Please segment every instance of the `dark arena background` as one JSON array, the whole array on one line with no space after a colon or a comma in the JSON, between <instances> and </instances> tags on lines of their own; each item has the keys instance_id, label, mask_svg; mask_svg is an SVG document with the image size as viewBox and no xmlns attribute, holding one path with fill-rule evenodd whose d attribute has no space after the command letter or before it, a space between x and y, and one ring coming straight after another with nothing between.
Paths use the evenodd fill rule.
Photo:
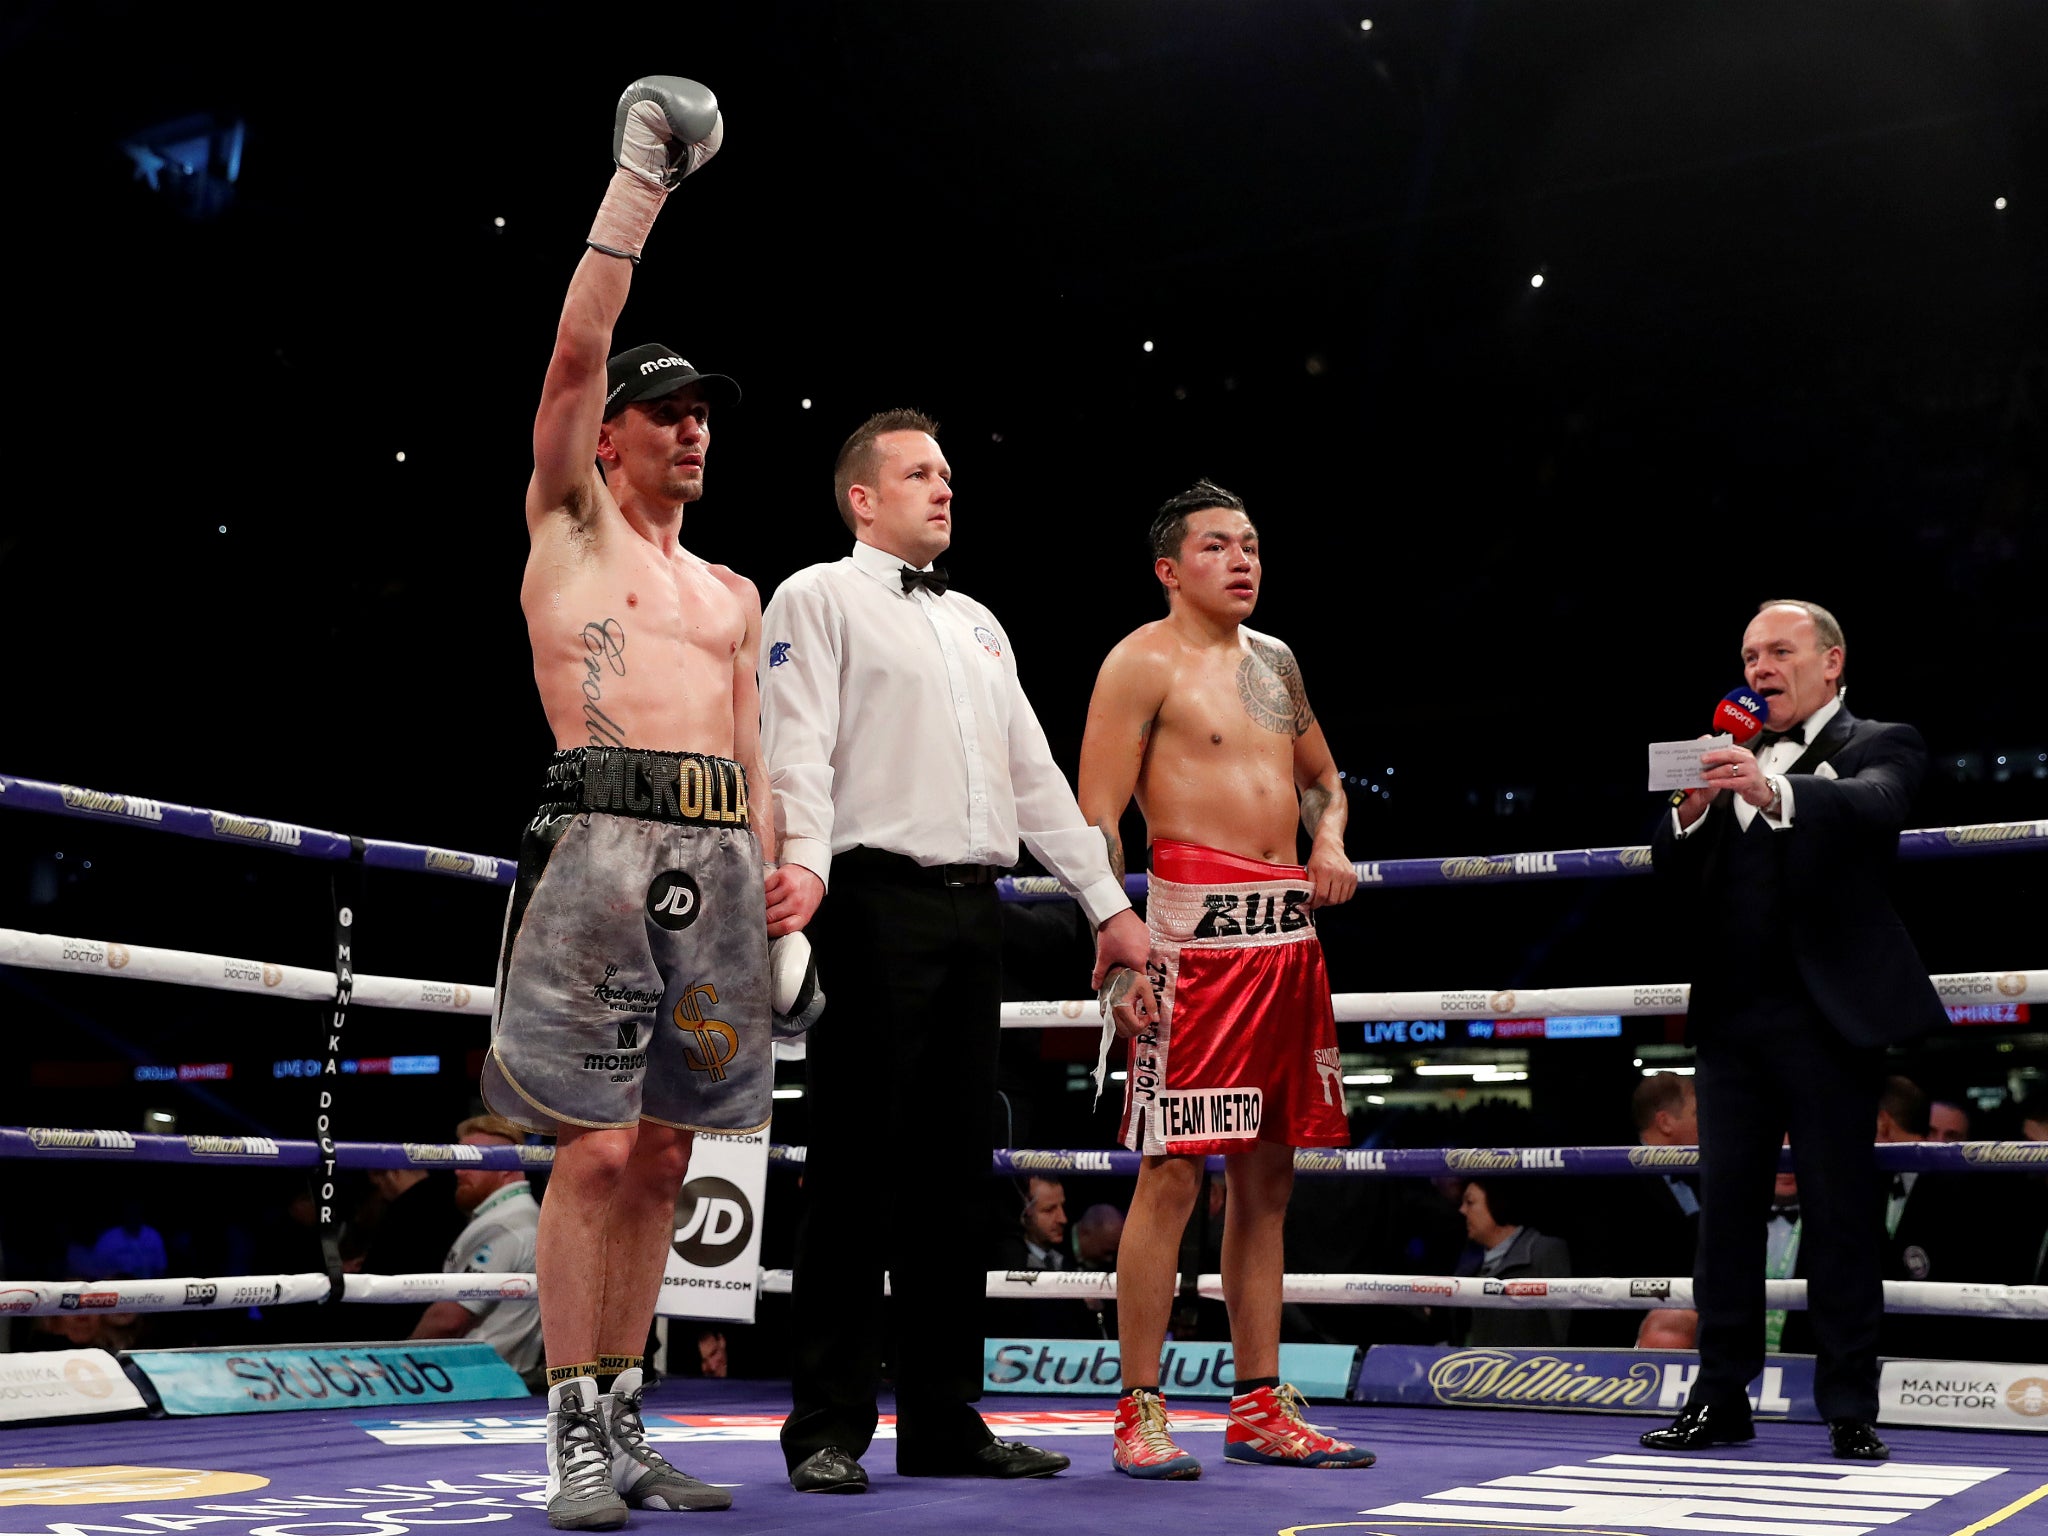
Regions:
<instances>
[{"instance_id":1,"label":"dark arena background","mask_svg":"<svg viewBox=\"0 0 2048 1536\"><path fill-rule=\"evenodd\" d=\"M0 620L22 665L0 737L0 775L510 859L549 740L518 606L531 423L563 293L607 176L612 104L636 75L687 74L718 94L726 145L668 200L618 330L738 379L683 541L761 588L848 547L827 486L836 447L873 410L914 405L937 417L956 481L952 579L1001 615L1058 761L1072 774L1095 669L1118 638L1164 611L1144 536L1154 507L1205 475L1243 496L1264 543L1258 625L1290 643L1350 791L1349 854L1364 863L1644 845L1665 800L1644 790L1644 745L1702 732L1760 599L1810 597L1843 621L1851 708L1920 727L1932 753L1913 828L2000 826L1998 853L1902 862L1895 897L1931 973L2041 974L2048 825L2048 8L2024 0L1806 5L1545 0L1298 0L307 8L21 0L0 16L11 284ZM336 894L351 903L356 970L488 988L505 911L502 885L335 865L95 816L45 816L0 792L0 928L332 969ZM315 1004L0 963L1 1125L310 1140L327 1011ZM1339 1026L1358 1147L1610 1147L1635 1141L1628 1097L1645 1072L1691 1063L1680 1012L1486 1042L1430 1018ZM1336 993L1680 982L1684 936L1647 878L1371 882L1320 921ZM0 1281L81 1279L98 1234L137 1221L162 1233L172 1277L318 1271L304 1169L0 1159ZM533 1529L538 1445L475 1447L541 1409L482 1402L442 1440L399 1435L400 1410L262 1421L237 1460L205 1422L0 1428L0 1505L19 1469L94 1461L247 1468L306 1501L444 1475ZM1513 1529L1444 1490L1632 1451L1641 1422L1359 1407L1329 1413L1383 1460L1351 1484L1170 1497L1207 1531ZM357 1007L333 1127L345 1141L444 1143L475 1109L485 1018ZM1928 1484L1866 1525L1578 1510L1584 1530L2021 1532L2048 1504L1993 1519L2048 1478L2040 1437L1913 1429L1893 1441ZM2048 1136L2045 992L1991 984L1892 1069L1970 1113L1973 1141ZM1303 1181L1288 1233L1290 1272L1446 1274L1464 1238L1451 1186L1425 1177ZM661 1412L736 1451L734 1529L777 1531L848 1518L790 1495L769 1442L787 1393L786 1295L727 1335L731 1382L662 1388ZM1107 1149L1117 1119L1088 1089L1094 1030L1007 1033L995 1138L1007 1148ZM1043 1509L870 1500L909 1529L1118 1529L1156 1517L1094 1426ZM262 1345L386 1337L373 1307L142 1314L121 1345ZM1006 997L1086 997L1089 937L1070 902L1006 906ZM1289 1340L1420 1347L1444 1337L1426 1306L1315 1306L1288 1312ZM146 1478L85 1509L0 1509L12 1530L149 1530L122 1499L245 1497L226 1485L138 1493ZM1532 1221L1597 1261L1604 1181L1526 1180ZM935 1244L1014 1232L1021 1171L975 1212L922 1209ZM801 1195L793 1163L769 1171L761 1264L787 1267ZM1980 1175L1985 1223L2040 1222L2039 1174ZM801 1067L783 1066L771 1141L805 1144ZM50 1318L0 1315L0 1351L69 1347ZM1129 1178L1068 1172L1066 1211L1128 1202ZM1818 1430L1735 1453L1830 1472ZM395 1536L408 1521L324 1506L331 1536ZM2048 1327L2006 1321L1993 1360L2041 1361ZM990 1302L990 1336L1032 1334L1040 1302ZM1108 1397L1011 1399L1043 1429ZM374 1223L377 1198L359 1169L340 1175L342 1214ZM1221 1305L1189 1303L1176 1338L1223 1337Z\"/></svg>"}]
</instances>

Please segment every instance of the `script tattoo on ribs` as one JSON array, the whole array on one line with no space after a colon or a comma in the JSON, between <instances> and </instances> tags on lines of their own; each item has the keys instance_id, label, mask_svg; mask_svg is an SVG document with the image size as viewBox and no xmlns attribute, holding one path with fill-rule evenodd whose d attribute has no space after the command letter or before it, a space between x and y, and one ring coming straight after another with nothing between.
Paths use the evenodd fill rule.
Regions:
<instances>
[{"instance_id":1,"label":"script tattoo on ribs","mask_svg":"<svg viewBox=\"0 0 2048 1536\"><path fill-rule=\"evenodd\" d=\"M1306 732L1314 718L1308 703L1298 667L1291 653L1283 646L1252 638L1237 671L1237 685L1244 708L1253 721L1266 730L1297 737Z\"/></svg>"},{"instance_id":2,"label":"script tattoo on ribs","mask_svg":"<svg viewBox=\"0 0 2048 1536\"><path fill-rule=\"evenodd\" d=\"M594 747L619 747L625 744L622 728L601 708L605 671L624 677L626 670L623 655L626 639L622 624L614 618L587 623L579 634L586 651L586 674L581 685L586 702L583 711L589 735L588 744Z\"/></svg>"}]
</instances>

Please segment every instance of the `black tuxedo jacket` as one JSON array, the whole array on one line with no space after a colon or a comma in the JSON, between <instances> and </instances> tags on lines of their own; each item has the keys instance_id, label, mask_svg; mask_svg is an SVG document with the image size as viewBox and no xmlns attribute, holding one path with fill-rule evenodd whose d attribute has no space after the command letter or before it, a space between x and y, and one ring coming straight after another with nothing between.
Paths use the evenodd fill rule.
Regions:
<instances>
[{"instance_id":1,"label":"black tuxedo jacket","mask_svg":"<svg viewBox=\"0 0 2048 1536\"><path fill-rule=\"evenodd\" d=\"M1948 1026L1947 1016L1887 892L1898 842L1928 762L1924 742L1912 726L1856 719L1843 707L1785 775L1792 785L1793 825L1769 832L1779 857L1780 909L1798 974L1823 1017L1849 1042L1874 1048L1904 1042ZM1729 874L1726 845L1743 834L1730 795L1721 795L1689 838L1676 836L1669 812L1659 816L1652 844L1655 871L1686 903L1691 993L1687 1031L1695 1041L1711 1040L1716 1025L1746 1004L1743 956L1730 953L1709 914ZM1824 763L1835 777L1817 775Z\"/></svg>"}]
</instances>

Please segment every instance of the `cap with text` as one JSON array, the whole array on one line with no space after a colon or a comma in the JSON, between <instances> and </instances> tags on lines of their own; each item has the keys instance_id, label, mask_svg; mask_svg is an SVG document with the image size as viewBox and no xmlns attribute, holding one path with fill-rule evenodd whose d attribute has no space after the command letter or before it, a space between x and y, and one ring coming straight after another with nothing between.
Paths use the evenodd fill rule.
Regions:
<instances>
[{"instance_id":1,"label":"cap with text","mask_svg":"<svg viewBox=\"0 0 2048 1536\"><path fill-rule=\"evenodd\" d=\"M675 350L660 343L648 343L614 355L607 362L607 392L602 419L609 421L631 404L662 398L695 385L708 403L720 406L738 404L741 392L736 382L727 376L701 373Z\"/></svg>"}]
</instances>

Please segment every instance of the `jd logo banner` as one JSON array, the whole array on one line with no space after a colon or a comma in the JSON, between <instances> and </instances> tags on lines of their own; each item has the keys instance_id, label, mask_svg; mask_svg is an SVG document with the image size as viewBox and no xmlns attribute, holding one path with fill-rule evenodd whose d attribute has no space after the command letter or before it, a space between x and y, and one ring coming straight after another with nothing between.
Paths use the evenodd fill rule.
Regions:
<instances>
[{"instance_id":1,"label":"jd logo banner","mask_svg":"<svg viewBox=\"0 0 2048 1536\"><path fill-rule=\"evenodd\" d=\"M687 1262L705 1269L722 1267L746 1251L755 1224L751 1202L738 1186L722 1178L702 1177L689 1182L679 1196L674 1244L676 1254Z\"/></svg>"}]
</instances>

